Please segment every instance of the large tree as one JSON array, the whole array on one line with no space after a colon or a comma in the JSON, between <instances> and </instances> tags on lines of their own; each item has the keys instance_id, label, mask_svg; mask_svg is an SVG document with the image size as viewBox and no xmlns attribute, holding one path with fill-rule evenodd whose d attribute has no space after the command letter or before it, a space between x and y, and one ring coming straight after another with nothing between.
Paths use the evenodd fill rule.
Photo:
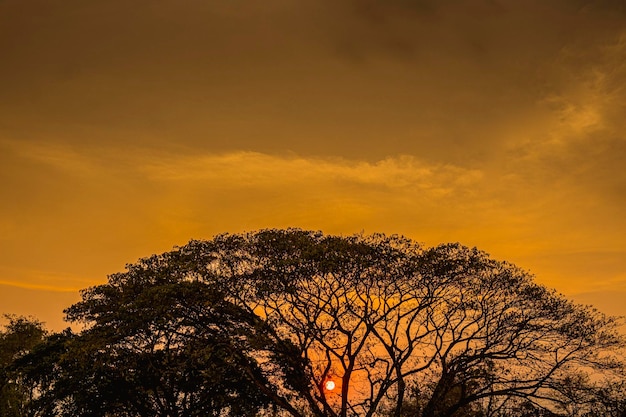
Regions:
<instances>
[{"instance_id":1,"label":"large tree","mask_svg":"<svg viewBox=\"0 0 626 417\"><path fill-rule=\"evenodd\" d=\"M128 416L212 415L230 411L234 415L253 414L265 409L294 416L403 416L409 411L421 417L475 415L496 415L496 411L521 403L558 412L575 403L577 394L592 391L594 378L620 371L618 349L624 345L616 329L617 321L588 307L576 305L555 292L533 282L532 276L508 263L493 260L483 252L453 243L427 249L406 238L382 235L342 237L291 229L218 236L209 241L195 241L165 254L142 259L122 273L110 275L108 283L82 291L83 300L67 310L68 319L82 322L87 328L70 342L58 365L61 376L54 391L70 415L106 415L102 409ZM336 384L331 391L327 382Z\"/></svg>"}]
</instances>

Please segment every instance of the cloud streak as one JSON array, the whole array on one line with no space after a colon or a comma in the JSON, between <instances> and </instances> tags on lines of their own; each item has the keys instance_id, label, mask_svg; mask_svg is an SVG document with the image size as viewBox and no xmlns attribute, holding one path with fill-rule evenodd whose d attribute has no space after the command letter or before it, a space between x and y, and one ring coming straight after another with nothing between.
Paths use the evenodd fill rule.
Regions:
<instances>
[{"instance_id":1,"label":"cloud streak","mask_svg":"<svg viewBox=\"0 0 626 417\"><path fill-rule=\"evenodd\" d=\"M189 157L171 158L149 163L139 168L150 179L167 182L203 182L207 181L211 184L221 184L227 187L267 187L296 186L305 188L319 183L352 184L367 187L381 187L391 190L413 188L427 192L433 196L450 194L459 188L477 182L481 177L480 171L461 168L450 165L436 165L428 164L411 156L390 157L372 163L363 161L353 161L337 158L306 158L298 156L279 156L253 152L238 152L226 154Z\"/></svg>"}]
</instances>

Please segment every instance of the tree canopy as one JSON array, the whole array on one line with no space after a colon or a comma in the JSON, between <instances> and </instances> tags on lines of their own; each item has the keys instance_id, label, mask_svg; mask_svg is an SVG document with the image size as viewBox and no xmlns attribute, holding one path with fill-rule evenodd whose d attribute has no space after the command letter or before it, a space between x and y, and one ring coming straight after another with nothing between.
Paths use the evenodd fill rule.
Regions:
<instances>
[{"instance_id":1,"label":"tree canopy","mask_svg":"<svg viewBox=\"0 0 626 417\"><path fill-rule=\"evenodd\" d=\"M37 386L39 415L118 416L288 415L295 416L503 416L525 408L561 415L588 413L605 403L617 417L624 405L606 381L623 380L623 340L617 330L618 320L587 307L574 304L561 295L534 282L533 277L513 265L491 259L486 253L454 243L426 249L408 238L381 235L331 236L316 232L288 229L219 236L207 241L196 240L167 253L148 257L109 277L108 283L82 290L82 300L66 310L67 318L86 326L78 335L69 331L49 337L34 351L22 356L20 368L24 379Z\"/></svg>"}]
</instances>

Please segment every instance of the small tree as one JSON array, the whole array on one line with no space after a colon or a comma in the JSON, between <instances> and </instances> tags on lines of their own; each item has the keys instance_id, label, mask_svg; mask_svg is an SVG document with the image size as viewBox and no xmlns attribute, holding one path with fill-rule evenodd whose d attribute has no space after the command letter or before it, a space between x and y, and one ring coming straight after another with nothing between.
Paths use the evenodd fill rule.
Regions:
<instances>
[{"instance_id":1,"label":"small tree","mask_svg":"<svg viewBox=\"0 0 626 417\"><path fill-rule=\"evenodd\" d=\"M30 403L35 394L34 387L26 382L21 373L15 369L14 363L30 353L44 339L46 332L42 323L34 319L9 315L7 315L8 323L0 333L0 416L7 417L19 417L28 416Z\"/></svg>"}]
</instances>

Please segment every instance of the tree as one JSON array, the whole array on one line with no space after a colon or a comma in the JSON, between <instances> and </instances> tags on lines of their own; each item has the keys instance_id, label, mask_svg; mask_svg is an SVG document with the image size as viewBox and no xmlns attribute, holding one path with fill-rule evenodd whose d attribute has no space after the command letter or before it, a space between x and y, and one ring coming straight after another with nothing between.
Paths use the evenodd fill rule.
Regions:
<instances>
[{"instance_id":1,"label":"tree","mask_svg":"<svg viewBox=\"0 0 626 417\"><path fill-rule=\"evenodd\" d=\"M623 343L616 330L616 321L590 308L575 305L555 292L534 283L531 276L512 265L490 259L485 253L455 243L424 250L408 239L378 235L366 237L336 237L295 230L270 230L244 236L219 238L220 250L216 252L212 243L193 242L183 250L191 253L220 254L213 262L238 260L217 274L239 284L230 295L236 302L258 313L285 337L290 335L310 364L315 388L330 376L338 379L339 394L329 393L319 389L313 395L312 410L331 416L373 415L381 408L391 406L394 415L401 416L408 383L414 382L428 399L421 416L450 416L477 403L490 402L492 407L509 398L521 398L550 407L561 406L571 400L563 382L585 372L602 372L620 369L610 354Z\"/></svg>"},{"instance_id":2,"label":"tree","mask_svg":"<svg viewBox=\"0 0 626 417\"><path fill-rule=\"evenodd\" d=\"M0 333L0 416L7 417L20 417L28 415L28 408L31 400L35 394L33 386L26 383L19 372L12 365L21 358L30 353L35 346L42 342L46 334L43 324L37 320L10 315L6 315L8 322Z\"/></svg>"},{"instance_id":3,"label":"tree","mask_svg":"<svg viewBox=\"0 0 626 417\"><path fill-rule=\"evenodd\" d=\"M263 410L295 416L403 416L410 409L420 417L475 415L493 416L511 404L520 402L556 412L573 403L572 394L593 388L586 374L609 374L620 371L619 350L623 345L615 319L571 302L555 292L533 282L532 276L508 263L495 261L483 252L453 243L425 249L407 238L380 235L344 237L291 229L218 236L209 241L193 241L168 253L143 259L128 267L126 272L110 275L108 283L82 291L83 300L66 310L69 319L83 322L87 329L71 339L57 364L60 377L53 387L67 415L179 416L188 415L252 415ZM326 389L328 380L335 382L335 390Z\"/></svg>"},{"instance_id":4,"label":"tree","mask_svg":"<svg viewBox=\"0 0 626 417\"><path fill-rule=\"evenodd\" d=\"M264 372L251 352L265 353L274 364L280 363L287 372L290 365L295 369L283 379L285 384L298 384L297 373L302 367L289 341L275 342L258 317L225 300L222 292L213 285L185 279L173 262L166 265L157 256L129 268L128 273L111 276L109 283L82 291L84 300L68 309L68 318L92 323L89 328L77 335L67 331L49 338L35 351L21 361L20 367L26 376L39 384L41 394L35 403L42 416L239 416L256 415L258 411L275 404L289 410L290 404L278 394L270 375ZM54 374L52 384L42 380Z\"/></svg>"}]
</instances>

